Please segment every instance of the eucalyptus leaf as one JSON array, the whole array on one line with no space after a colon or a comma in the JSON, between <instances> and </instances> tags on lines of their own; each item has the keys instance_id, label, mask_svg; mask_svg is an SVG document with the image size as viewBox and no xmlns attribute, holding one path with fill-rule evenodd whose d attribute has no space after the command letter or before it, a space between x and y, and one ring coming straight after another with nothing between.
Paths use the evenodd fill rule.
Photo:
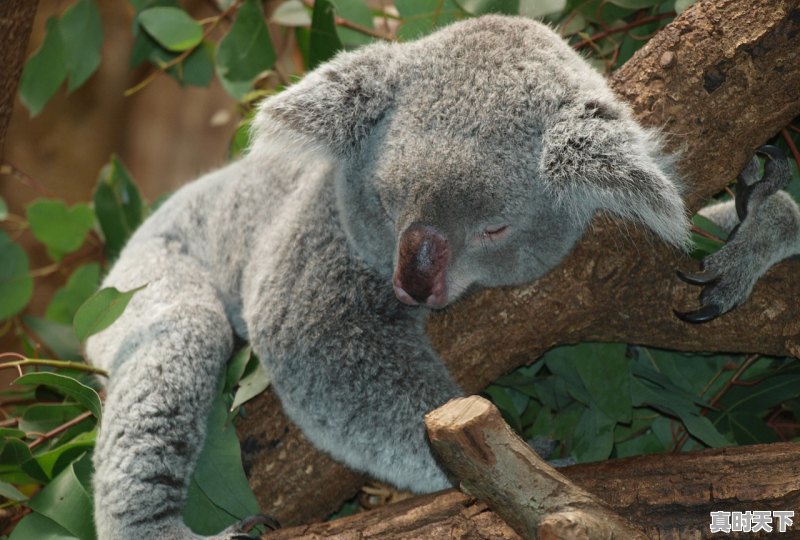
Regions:
<instances>
[{"instance_id":1,"label":"eucalyptus leaf","mask_svg":"<svg viewBox=\"0 0 800 540\"><path fill-rule=\"evenodd\" d=\"M241 379L232 404L229 411L233 411L243 404L264 391L270 385L270 378L259 363L254 370L248 375Z\"/></svg>"},{"instance_id":2,"label":"eucalyptus leaf","mask_svg":"<svg viewBox=\"0 0 800 540\"><path fill-rule=\"evenodd\" d=\"M113 287L104 288L93 295L83 303L76 313L73 324L77 337L81 342L85 341L88 337L109 327L121 316L134 294L146 286L146 285L131 290L122 292Z\"/></svg>"},{"instance_id":3,"label":"eucalyptus leaf","mask_svg":"<svg viewBox=\"0 0 800 540\"><path fill-rule=\"evenodd\" d=\"M8 209L7 204L4 199L0 196L0 221L5 220L8 216Z\"/></svg>"},{"instance_id":4,"label":"eucalyptus leaf","mask_svg":"<svg viewBox=\"0 0 800 540\"><path fill-rule=\"evenodd\" d=\"M76 336L72 325L54 322L50 320L29 316L23 316L23 322L47 348L53 352L59 359L77 361L82 359L81 345Z\"/></svg>"},{"instance_id":5,"label":"eucalyptus leaf","mask_svg":"<svg viewBox=\"0 0 800 540\"><path fill-rule=\"evenodd\" d=\"M520 0L455 0L458 5L465 11L471 15L476 16L491 13L498 13L511 15L515 15L519 14L520 4Z\"/></svg>"},{"instance_id":6,"label":"eucalyptus leaf","mask_svg":"<svg viewBox=\"0 0 800 540\"><path fill-rule=\"evenodd\" d=\"M75 314L82 303L96 291L100 282L100 266L96 263L90 263L81 266L73 271L66 284L54 294L46 310L45 317L51 321L63 324L71 325Z\"/></svg>"},{"instance_id":7,"label":"eucalyptus leaf","mask_svg":"<svg viewBox=\"0 0 800 540\"><path fill-rule=\"evenodd\" d=\"M64 470L37 494L29 503L29 508L50 519L81 540L96 540L96 533L94 527L92 495L89 489L92 466L89 454L85 456Z\"/></svg>"},{"instance_id":8,"label":"eucalyptus leaf","mask_svg":"<svg viewBox=\"0 0 800 540\"><path fill-rule=\"evenodd\" d=\"M19 502L28 500L28 497L22 493L14 486L6 482L0 481L0 496L4 497L10 500Z\"/></svg>"},{"instance_id":9,"label":"eucalyptus leaf","mask_svg":"<svg viewBox=\"0 0 800 540\"><path fill-rule=\"evenodd\" d=\"M27 206L26 211L31 230L35 237L49 248L53 254L63 254L75 251L83 245L86 235L94 225L94 214L87 204L77 204L68 209L62 200L48 199L38 199Z\"/></svg>"},{"instance_id":10,"label":"eucalyptus leaf","mask_svg":"<svg viewBox=\"0 0 800 540\"><path fill-rule=\"evenodd\" d=\"M68 71L66 64L64 44L59 29L59 20L52 16L46 23L46 34L41 46L33 54L26 63L21 76L19 88L19 95L22 102L28 109L32 116L37 116L52 97L67 77Z\"/></svg>"},{"instance_id":11,"label":"eucalyptus leaf","mask_svg":"<svg viewBox=\"0 0 800 540\"><path fill-rule=\"evenodd\" d=\"M333 57L343 46L336 29L334 4L328 0L317 0L314 4L310 34L309 55L309 64L308 68L312 69Z\"/></svg>"},{"instance_id":12,"label":"eucalyptus leaf","mask_svg":"<svg viewBox=\"0 0 800 540\"><path fill-rule=\"evenodd\" d=\"M103 30L99 12L93 0L79 0L65 11L60 21L59 28L64 48L65 61L69 75L68 92L71 92L82 85L96 70L100 64L101 57L100 52L103 40Z\"/></svg>"},{"instance_id":13,"label":"eucalyptus leaf","mask_svg":"<svg viewBox=\"0 0 800 540\"><path fill-rule=\"evenodd\" d=\"M34 512L25 516L17 525L11 533L9 540L86 540L80 539L52 520L39 513Z\"/></svg>"},{"instance_id":14,"label":"eucalyptus leaf","mask_svg":"<svg viewBox=\"0 0 800 540\"><path fill-rule=\"evenodd\" d=\"M241 519L260 512L258 503L250 488L242 466L240 445L234 427L226 422L227 414L225 400L219 395L213 404L208 423L208 431L205 444L201 452L192 481L195 485L190 490L190 496L183 514L186 522L193 530L201 534L212 534Z\"/></svg>"},{"instance_id":15,"label":"eucalyptus leaf","mask_svg":"<svg viewBox=\"0 0 800 540\"><path fill-rule=\"evenodd\" d=\"M284 26L290 27L303 26L309 26L311 23L311 18L307 9L300 0L287 0L279 5L272 14L271 18L271 22Z\"/></svg>"},{"instance_id":16,"label":"eucalyptus leaf","mask_svg":"<svg viewBox=\"0 0 800 540\"><path fill-rule=\"evenodd\" d=\"M4 231L0 230L0 320L10 318L23 310L30 300L33 292L33 280L29 274L29 264L27 255L23 249L15 243L11 239Z\"/></svg>"},{"instance_id":17,"label":"eucalyptus leaf","mask_svg":"<svg viewBox=\"0 0 800 540\"><path fill-rule=\"evenodd\" d=\"M252 82L258 75L272 66L276 58L276 54L273 48L269 32L264 19L260 2L253 0L246 0L239 9L234 23L219 45L216 58L218 74L227 80L235 82Z\"/></svg>"},{"instance_id":18,"label":"eucalyptus leaf","mask_svg":"<svg viewBox=\"0 0 800 540\"><path fill-rule=\"evenodd\" d=\"M93 197L95 214L105 241L106 252L111 259L116 258L131 235L144 219L144 207L140 193L129 172L115 154L109 162L101 169Z\"/></svg>"},{"instance_id":19,"label":"eucalyptus leaf","mask_svg":"<svg viewBox=\"0 0 800 540\"><path fill-rule=\"evenodd\" d=\"M177 7L153 7L141 11L137 18L139 22L145 30L151 36L160 44L167 49L174 52L181 52L197 46L202 41L203 33L202 26L188 15L184 10Z\"/></svg>"},{"instance_id":20,"label":"eucalyptus leaf","mask_svg":"<svg viewBox=\"0 0 800 540\"><path fill-rule=\"evenodd\" d=\"M37 372L35 373L27 373L17 378L14 382L15 385L43 385L48 387L63 395L73 399L82 405L87 409L99 420L102 414L101 409L100 398L95 390L71 377L57 373L49 372Z\"/></svg>"}]
</instances>

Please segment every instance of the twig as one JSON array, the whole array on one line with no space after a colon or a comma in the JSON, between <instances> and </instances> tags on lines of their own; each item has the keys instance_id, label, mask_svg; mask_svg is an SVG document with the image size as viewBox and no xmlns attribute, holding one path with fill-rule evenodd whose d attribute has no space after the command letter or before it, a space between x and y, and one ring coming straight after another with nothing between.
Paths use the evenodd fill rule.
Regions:
<instances>
[{"instance_id":1,"label":"twig","mask_svg":"<svg viewBox=\"0 0 800 540\"><path fill-rule=\"evenodd\" d=\"M19 360L8 362L4 362L0 363L0 369L12 367L35 366L44 366L88 372L108 377L108 374L106 370L81 362L67 361L48 359L31 359L17 353L8 352L0 354L0 358L9 357L20 358Z\"/></svg>"},{"instance_id":2,"label":"twig","mask_svg":"<svg viewBox=\"0 0 800 540\"><path fill-rule=\"evenodd\" d=\"M32 442L28 444L28 448L32 450L43 443L62 433L68 429L78 424L82 421L92 416L92 411L86 411L73 419L44 434Z\"/></svg>"},{"instance_id":3,"label":"twig","mask_svg":"<svg viewBox=\"0 0 800 540\"><path fill-rule=\"evenodd\" d=\"M376 30L363 26L351 21L335 15L334 22L336 25L379 39L389 41L395 41L396 39L394 36L380 32ZM303 0L304 5L309 9L313 9L314 5L313 0Z\"/></svg>"},{"instance_id":4,"label":"twig","mask_svg":"<svg viewBox=\"0 0 800 540\"><path fill-rule=\"evenodd\" d=\"M33 189L41 195L49 197L55 197L54 193L49 190L34 179L34 178L23 171L10 162L7 161L0 164L0 175L5 175L12 176L23 184Z\"/></svg>"},{"instance_id":5,"label":"twig","mask_svg":"<svg viewBox=\"0 0 800 540\"><path fill-rule=\"evenodd\" d=\"M675 11L666 13L644 17L622 26L605 30L584 39L573 46L574 49L579 50L587 46L592 45L596 42L616 33L625 32L631 29L653 22L659 21L665 19L675 17Z\"/></svg>"},{"instance_id":6,"label":"twig","mask_svg":"<svg viewBox=\"0 0 800 540\"><path fill-rule=\"evenodd\" d=\"M795 161L799 169L800 167L800 153L791 136L786 128L781 129L781 133L785 140Z\"/></svg>"}]
</instances>

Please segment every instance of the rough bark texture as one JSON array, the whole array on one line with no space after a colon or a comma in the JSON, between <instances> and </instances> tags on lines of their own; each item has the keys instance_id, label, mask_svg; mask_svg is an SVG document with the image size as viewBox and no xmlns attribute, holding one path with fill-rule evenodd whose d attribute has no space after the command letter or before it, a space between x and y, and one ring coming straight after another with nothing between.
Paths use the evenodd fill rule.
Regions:
<instances>
[{"instance_id":1,"label":"rough bark texture","mask_svg":"<svg viewBox=\"0 0 800 540\"><path fill-rule=\"evenodd\" d=\"M613 512L596 497L576 485L541 459L509 426L492 403L478 395L453 400L425 415L425 423L432 446L444 467L458 479L462 491L484 502L526 540L547 539L574 540L604 540L610 538L646 540L642 533Z\"/></svg>"},{"instance_id":2,"label":"rough bark texture","mask_svg":"<svg viewBox=\"0 0 800 540\"><path fill-rule=\"evenodd\" d=\"M0 66L4 66L0 72L0 162L4 156L5 137L13 108L18 82L25 59L25 55L37 6L39 0L4 0L0 5Z\"/></svg>"},{"instance_id":3,"label":"rough bark texture","mask_svg":"<svg viewBox=\"0 0 800 540\"><path fill-rule=\"evenodd\" d=\"M474 393L504 372L533 360L552 345L590 340L628 342L683 350L745 352L800 356L800 308L798 304L798 262L784 262L761 279L748 303L707 326L690 326L672 315L672 307L686 309L697 305L697 290L676 280L674 268L690 268L696 263L661 246L652 236L622 228L610 219L600 219L564 263L536 283L523 288L485 291L434 317L429 329L435 347L465 390ZM632 105L638 118L647 125L663 126L673 149L682 149L681 169L687 177L687 199L693 208L735 177L754 149L800 113L800 0L718 0L698 2L663 30L611 78L612 87ZM264 510L289 525L325 516L356 491L361 478L316 453L279 411L277 400L269 395L251 406L248 421L241 426L252 482Z\"/></svg>"},{"instance_id":4,"label":"rough bark texture","mask_svg":"<svg viewBox=\"0 0 800 540\"><path fill-rule=\"evenodd\" d=\"M800 444L782 443L705 451L689 454L645 456L569 467L559 470L574 483L595 494L615 511L633 523L641 525L651 540L696 540L706 538L800 538L800 520L784 534L744 533L726 535L710 534L710 511L791 510L800 506ZM264 540L314 540L325 539L349 540L377 538L389 540L448 539L520 539L507 525L484 505L463 494L451 490L411 499L343 519L282 530L263 536Z\"/></svg>"}]
</instances>

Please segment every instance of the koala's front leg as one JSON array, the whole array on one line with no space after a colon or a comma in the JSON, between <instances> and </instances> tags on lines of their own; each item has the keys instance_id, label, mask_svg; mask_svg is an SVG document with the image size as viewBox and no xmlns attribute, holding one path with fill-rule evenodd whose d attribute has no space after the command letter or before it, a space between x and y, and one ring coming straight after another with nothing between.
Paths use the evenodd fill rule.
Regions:
<instances>
[{"instance_id":1,"label":"koala's front leg","mask_svg":"<svg viewBox=\"0 0 800 540\"><path fill-rule=\"evenodd\" d=\"M151 239L127 248L104 284L127 290L146 283L145 288L135 294L123 315L108 329L90 338L87 344L87 357L110 372L103 418L94 455L95 473L94 478L95 518L99 540L136 540L149 539L194 540L201 539L183 524L182 512L195 463L204 440L207 418L221 372L232 349L232 332L221 303L204 268L166 240ZM251 538L232 529L213 537L217 539Z\"/></svg>"},{"instance_id":2,"label":"koala's front leg","mask_svg":"<svg viewBox=\"0 0 800 540\"><path fill-rule=\"evenodd\" d=\"M684 313L676 311L676 315L685 321L696 323L709 321L743 303L749 296L755 283L771 266L788 257L800 253L800 210L790 194L779 190L788 183L790 176L787 157L777 147L765 146L757 152L767 157L763 179L758 179L758 158L753 158L739 176L735 201L730 201L705 208L699 213L731 233L726 245L717 252L703 259L703 273L678 272L679 277L688 283L705 287L700 296L702 307L695 311Z\"/></svg>"},{"instance_id":3,"label":"koala's front leg","mask_svg":"<svg viewBox=\"0 0 800 540\"><path fill-rule=\"evenodd\" d=\"M311 282L312 276L286 272L282 277L292 279L284 290L292 294L283 294L269 287L265 288L262 307L253 306L256 315L250 333L251 342L266 368L285 411L315 446L355 469L401 488L421 492L429 492L453 486L432 455L427 439L423 418L426 413L462 393L428 344L419 309L403 306L395 299L388 279L372 288L360 278L341 273L340 279L311 291L298 284ZM275 298L286 298L288 305L275 306Z\"/></svg>"}]
</instances>

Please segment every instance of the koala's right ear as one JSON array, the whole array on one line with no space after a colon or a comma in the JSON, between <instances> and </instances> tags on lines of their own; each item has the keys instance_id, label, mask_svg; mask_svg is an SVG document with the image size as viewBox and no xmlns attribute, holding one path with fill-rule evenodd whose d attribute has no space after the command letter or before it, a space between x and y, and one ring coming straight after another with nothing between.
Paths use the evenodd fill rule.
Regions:
<instances>
[{"instance_id":1,"label":"koala's right ear","mask_svg":"<svg viewBox=\"0 0 800 540\"><path fill-rule=\"evenodd\" d=\"M307 141L324 147L335 155L343 157L358 151L364 141L392 104L395 88L395 84L392 77L395 48L389 44L376 44L351 52L341 53L305 76L301 81L279 94L264 101L254 123L256 148L261 140L268 142L271 137L289 131L291 135L300 136Z\"/></svg>"}]
</instances>

